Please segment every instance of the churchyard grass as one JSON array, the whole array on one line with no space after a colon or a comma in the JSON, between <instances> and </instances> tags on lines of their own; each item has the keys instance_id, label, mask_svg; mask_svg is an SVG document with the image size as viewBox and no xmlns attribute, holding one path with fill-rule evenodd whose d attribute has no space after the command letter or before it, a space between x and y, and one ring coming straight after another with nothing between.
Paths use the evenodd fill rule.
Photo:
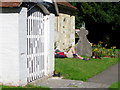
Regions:
<instances>
[{"instance_id":1,"label":"churchyard grass","mask_svg":"<svg viewBox=\"0 0 120 90\"><path fill-rule=\"evenodd\" d=\"M13 88L18 90L21 89L27 90L30 89L30 90L33 89L37 89L38 88L40 90L50 90L50 88L41 86L38 86L30 85L29 84L25 86L10 86L0 85L0 88L1 86L2 90L7 89L8 89L8 90Z\"/></svg>"},{"instance_id":2,"label":"churchyard grass","mask_svg":"<svg viewBox=\"0 0 120 90\"><path fill-rule=\"evenodd\" d=\"M108 88L119 88L119 90L120 90L120 81L114 83Z\"/></svg>"},{"instance_id":3,"label":"churchyard grass","mask_svg":"<svg viewBox=\"0 0 120 90\"><path fill-rule=\"evenodd\" d=\"M88 79L94 76L103 71L114 64L116 64L119 60L120 62L120 59L116 58L115 58L103 57L105 58L97 59L92 59L88 61L80 60L81 59L69 58L62 58L64 59L56 58L55 61L55 70L56 72L60 72L62 77L66 79L77 80L87 81Z\"/></svg>"}]
</instances>

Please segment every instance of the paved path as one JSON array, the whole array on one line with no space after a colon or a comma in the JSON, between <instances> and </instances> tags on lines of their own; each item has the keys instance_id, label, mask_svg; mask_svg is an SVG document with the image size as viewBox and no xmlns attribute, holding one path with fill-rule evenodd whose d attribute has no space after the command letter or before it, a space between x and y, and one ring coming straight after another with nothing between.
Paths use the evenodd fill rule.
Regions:
<instances>
[{"instance_id":1,"label":"paved path","mask_svg":"<svg viewBox=\"0 0 120 90\"><path fill-rule=\"evenodd\" d=\"M35 83L35 82L32 84L39 86L46 86L52 88L106 88L109 86L101 83L86 82L76 80L72 80L62 79L55 77L51 77L53 78L50 78L44 81L39 83Z\"/></svg>"},{"instance_id":2,"label":"paved path","mask_svg":"<svg viewBox=\"0 0 120 90\"><path fill-rule=\"evenodd\" d=\"M113 66L104 71L98 75L94 77L89 79L88 82L86 82L75 80L69 80L63 79L56 77L49 78L41 82L41 81L39 82L38 80L31 83L34 85L42 86L46 86L52 88L107 88L112 84L117 81L118 81L118 64L117 64Z\"/></svg>"},{"instance_id":3,"label":"paved path","mask_svg":"<svg viewBox=\"0 0 120 90\"><path fill-rule=\"evenodd\" d=\"M88 81L92 82L101 83L108 85L114 84L113 83L118 81L118 66L120 66L120 61L119 63L114 65L101 73L92 78L91 77Z\"/></svg>"}]
</instances>

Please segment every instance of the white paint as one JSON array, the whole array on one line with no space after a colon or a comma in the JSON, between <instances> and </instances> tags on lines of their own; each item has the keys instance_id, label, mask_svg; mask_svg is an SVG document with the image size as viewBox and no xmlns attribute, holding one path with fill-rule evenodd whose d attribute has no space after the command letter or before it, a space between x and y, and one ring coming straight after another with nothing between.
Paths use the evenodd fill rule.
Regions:
<instances>
[{"instance_id":1,"label":"white paint","mask_svg":"<svg viewBox=\"0 0 120 90\"><path fill-rule=\"evenodd\" d=\"M48 49L49 47L48 52L48 73L51 74L53 73L54 69L54 37L55 25L54 27L55 15L54 14L50 14L49 17L49 29L51 29L47 32L49 32L48 35L49 35L48 40Z\"/></svg>"},{"instance_id":2,"label":"white paint","mask_svg":"<svg viewBox=\"0 0 120 90\"><path fill-rule=\"evenodd\" d=\"M45 59L43 58L44 56L44 45L45 39L44 41L45 36L44 35L44 31L45 31L43 27L44 23L43 22L43 17L44 19L43 13L38 10L36 10L36 11L32 13L31 12L33 11L31 9L28 13L31 13L28 17L28 28L27 33L28 31L27 40L27 47L28 45L27 50L28 51L27 58L27 64L28 74L27 78L28 82L33 81L36 79L44 77L45 68L43 67L45 67L44 64ZM32 9L35 10L35 9L36 8ZM33 64L30 63L34 62L33 63ZM33 53L32 51L33 48ZM36 51L37 49L37 53ZM31 71L32 69L32 73Z\"/></svg>"},{"instance_id":3,"label":"white paint","mask_svg":"<svg viewBox=\"0 0 120 90\"><path fill-rule=\"evenodd\" d=\"M18 85L19 80L18 76L19 78L19 44L18 40L19 42L18 33L19 33L18 18L19 15L16 13L0 13L0 17L2 17L0 21L0 26L1 24L0 31L0 55L1 59L0 60L1 64L0 62L1 69L2 75L1 73L2 83L4 84L8 84L13 85L11 84Z\"/></svg>"},{"instance_id":4,"label":"white paint","mask_svg":"<svg viewBox=\"0 0 120 90\"><path fill-rule=\"evenodd\" d=\"M7 85L22 86L27 84L27 80L28 74L31 76L35 74L29 74L27 71L27 9L25 8L21 8L21 10L17 8L11 8L9 12L9 8L6 8L7 12L6 10L5 13L0 13L0 83ZM44 37L41 37L42 42L45 42L44 50L46 51L40 54L44 54L44 59L45 57L44 63L45 69L37 72L38 73L45 72L45 74L46 76L51 75L53 74L54 68L54 18L55 18L54 14L49 14L51 15L46 15L44 18L44 28L45 30ZM16 11L19 11L20 10L19 14L18 12L16 14ZM33 36L30 37L34 38ZM31 56L33 57L32 54ZM36 37L38 37L37 35ZM42 47L41 49L43 49ZM36 69L35 67L34 69ZM42 78L42 75L41 76Z\"/></svg>"},{"instance_id":5,"label":"white paint","mask_svg":"<svg viewBox=\"0 0 120 90\"><path fill-rule=\"evenodd\" d=\"M44 56L45 61L44 59L45 70L45 74L47 77L48 73L47 74L48 66L47 68L48 64L48 33L49 29L48 26L49 28L48 24L49 25L48 21L49 15L45 15L47 16L44 16L44 28L45 32L44 30L45 34L44 32L45 36L44 41L45 41L44 48L45 51L44 52L45 55Z\"/></svg>"},{"instance_id":6,"label":"white paint","mask_svg":"<svg viewBox=\"0 0 120 90\"><path fill-rule=\"evenodd\" d=\"M54 30L55 32L54 27L54 23L55 15L53 14L48 15L44 16L44 21L45 25L44 23L45 33L45 75L52 75L54 70Z\"/></svg>"},{"instance_id":7,"label":"white paint","mask_svg":"<svg viewBox=\"0 0 120 90\"><path fill-rule=\"evenodd\" d=\"M19 14L19 24L18 22L19 26L19 37L18 35L19 39L19 85L22 86L27 84L27 59L26 61L27 55L27 38L26 40L27 36L27 8L22 8L20 13Z\"/></svg>"},{"instance_id":8,"label":"white paint","mask_svg":"<svg viewBox=\"0 0 120 90\"><path fill-rule=\"evenodd\" d=\"M0 53L0 84L2 81L2 64L1 66L2 62L2 55ZM2 26L1 22L3 21L2 18L1 14L0 16L0 42L1 40L2 42L1 34L2 36L1 30ZM1 41L0 43L0 51L2 47L2 46ZM0 14L2 12L2 8L0 8Z\"/></svg>"},{"instance_id":9,"label":"white paint","mask_svg":"<svg viewBox=\"0 0 120 90\"><path fill-rule=\"evenodd\" d=\"M0 73L0 81L2 84L9 85L13 85L17 86L20 85L24 85L26 84L25 80L26 76L24 71L26 71L24 64L26 63L25 60L26 57L25 56L26 53L25 48L25 44L24 40L25 38L24 34L25 36L25 30L24 32L25 28L25 23L27 23L23 21L25 21L25 16L22 16L23 13L26 13L26 9L24 8L23 7L20 14L18 13L9 13L11 12L5 13L0 13L0 67L1 65L0 71L1 75ZM24 53L24 55L21 55L21 53ZM23 17L24 19L24 20L22 19ZM9 12L9 7L8 10ZM23 28L24 27L24 30Z\"/></svg>"},{"instance_id":10,"label":"white paint","mask_svg":"<svg viewBox=\"0 0 120 90\"><path fill-rule=\"evenodd\" d=\"M43 0L43 2L46 2L53 3L52 0Z\"/></svg>"}]
</instances>

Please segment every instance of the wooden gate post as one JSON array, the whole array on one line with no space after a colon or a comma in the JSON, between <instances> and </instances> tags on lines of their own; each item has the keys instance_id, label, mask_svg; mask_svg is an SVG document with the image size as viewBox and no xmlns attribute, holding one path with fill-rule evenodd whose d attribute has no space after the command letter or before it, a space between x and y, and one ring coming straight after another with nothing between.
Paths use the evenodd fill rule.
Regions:
<instances>
[{"instance_id":1,"label":"wooden gate post","mask_svg":"<svg viewBox=\"0 0 120 90\"><path fill-rule=\"evenodd\" d=\"M54 27L54 23L55 15L53 14L48 15L44 16L44 21L45 35L45 75L50 76L53 74L54 68L54 30L55 32Z\"/></svg>"},{"instance_id":2,"label":"wooden gate post","mask_svg":"<svg viewBox=\"0 0 120 90\"><path fill-rule=\"evenodd\" d=\"M54 71L54 36L55 26L54 28L55 15L51 13L49 16L49 26L48 37L49 35L48 40L48 73L52 75Z\"/></svg>"},{"instance_id":3,"label":"wooden gate post","mask_svg":"<svg viewBox=\"0 0 120 90\"><path fill-rule=\"evenodd\" d=\"M46 77L48 74L47 69L48 71L48 48L49 42L48 44L48 39L49 31L48 33L49 28L48 24L49 26L49 24L48 20L49 22L48 18L49 20L49 15L45 15L47 16L44 16L44 21L43 19L44 23L44 32L45 36L44 41L45 39L44 50L45 50L44 54L44 58L45 60L44 61L45 69L45 73Z\"/></svg>"}]
</instances>

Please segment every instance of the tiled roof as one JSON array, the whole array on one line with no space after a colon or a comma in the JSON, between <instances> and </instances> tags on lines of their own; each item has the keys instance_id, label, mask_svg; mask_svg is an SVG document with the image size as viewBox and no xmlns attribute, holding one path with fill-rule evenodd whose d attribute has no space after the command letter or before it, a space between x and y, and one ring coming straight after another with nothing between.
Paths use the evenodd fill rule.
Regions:
<instances>
[{"instance_id":1,"label":"tiled roof","mask_svg":"<svg viewBox=\"0 0 120 90\"><path fill-rule=\"evenodd\" d=\"M62 5L70 8L77 9L77 8L70 4L71 3L65 2L57 2L58 5Z\"/></svg>"},{"instance_id":2,"label":"tiled roof","mask_svg":"<svg viewBox=\"0 0 120 90\"><path fill-rule=\"evenodd\" d=\"M1 3L0 1L0 7L18 7L22 4L19 2L3 2Z\"/></svg>"},{"instance_id":3,"label":"tiled roof","mask_svg":"<svg viewBox=\"0 0 120 90\"><path fill-rule=\"evenodd\" d=\"M19 7L21 4L22 3L21 0L0 0L0 7Z\"/></svg>"},{"instance_id":4,"label":"tiled roof","mask_svg":"<svg viewBox=\"0 0 120 90\"><path fill-rule=\"evenodd\" d=\"M21 4L22 3L21 0L0 0L0 7L19 7ZM71 3L66 2L57 2L58 5L62 5L70 8L76 9L78 9L70 4ZM9 2L8 3L8 1L9 1Z\"/></svg>"}]
</instances>

